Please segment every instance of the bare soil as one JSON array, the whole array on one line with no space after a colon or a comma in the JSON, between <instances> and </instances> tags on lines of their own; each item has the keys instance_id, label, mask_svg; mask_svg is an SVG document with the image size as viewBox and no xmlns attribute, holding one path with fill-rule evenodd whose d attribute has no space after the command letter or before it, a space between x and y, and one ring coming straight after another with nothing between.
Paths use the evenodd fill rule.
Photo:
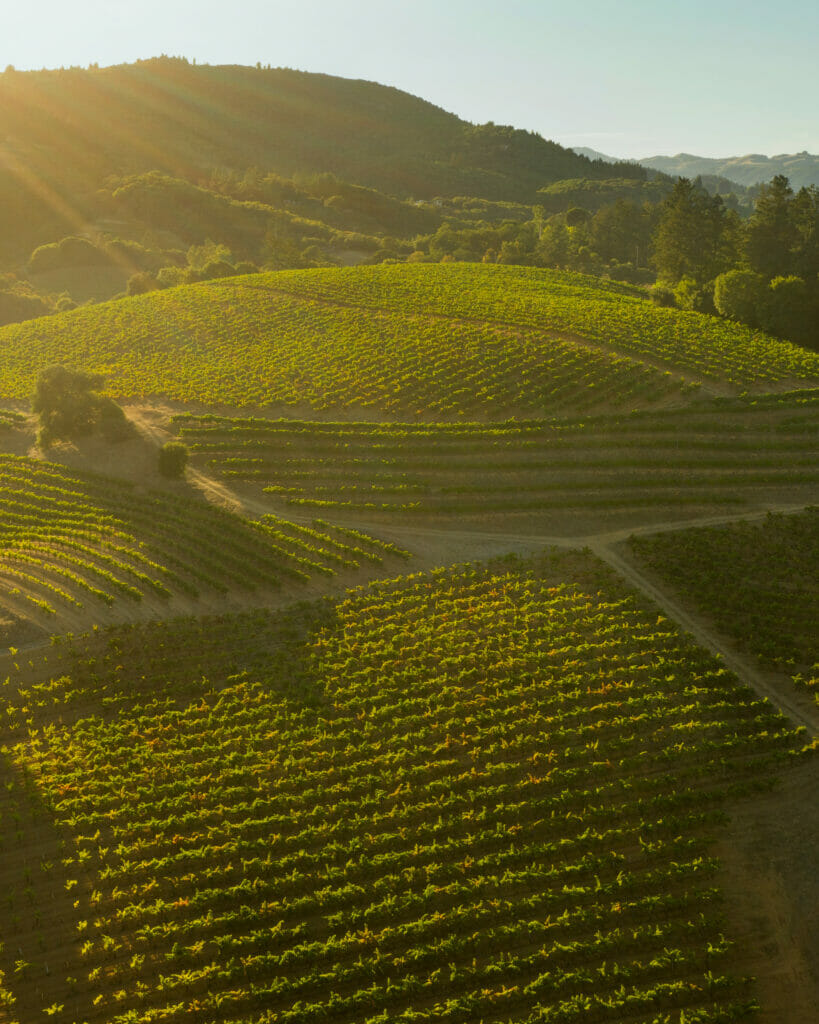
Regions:
<instances>
[{"instance_id":1,"label":"bare soil","mask_svg":"<svg viewBox=\"0 0 819 1024\"><path fill-rule=\"evenodd\" d=\"M717 881L726 897L729 937L736 944L732 956L734 970L756 976L756 992L762 1008L756 1024L816 1024L819 1019L819 818L819 761L815 757L790 771L770 793L747 800L735 806L730 823L715 851L723 865Z\"/></svg>"}]
</instances>

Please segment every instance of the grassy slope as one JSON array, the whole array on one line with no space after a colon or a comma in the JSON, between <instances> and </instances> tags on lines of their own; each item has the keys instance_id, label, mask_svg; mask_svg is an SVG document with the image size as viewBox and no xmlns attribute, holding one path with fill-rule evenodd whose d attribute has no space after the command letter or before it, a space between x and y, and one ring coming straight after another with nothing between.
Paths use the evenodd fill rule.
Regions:
<instances>
[{"instance_id":1,"label":"grassy slope","mask_svg":"<svg viewBox=\"0 0 819 1024\"><path fill-rule=\"evenodd\" d=\"M466 195L534 202L540 185L563 178L583 178L599 172L589 160L539 136L493 128L477 128L424 100L380 84L283 69L195 66L176 60L154 60L112 68L0 74L0 149L4 158L0 175L0 243L29 252L33 245L71 233L94 206L94 194L108 176L158 170L191 180L220 167L244 171L253 166L285 175L329 173L391 194L425 198Z\"/></svg>"},{"instance_id":2,"label":"grassy slope","mask_svg":"<svg viewBox=\"0 0 819 1024\"><path fill-rule=\"evenodd\" d=\"M38 369L58 361L108 373L112 392L125 398L159 394L173 399L238 405L303 404L319 409L367 408L376 413L447 418L469 415L490 419L514 414L538 417L599 409L601 394L617 408L629 409L684 396L691 382L704 381L723 389L765 387L795 379L813 384L819 382L819 356L715 318L654 307L630 288L573 274L524 268L462 264L458 265L409 265L274 273L232 278L135 297L5 328L0 331L0 394L13 399L29 396ZM550 329L580 335L600 346L594 350L548 336Z\"/></svg>"}]
</instances>

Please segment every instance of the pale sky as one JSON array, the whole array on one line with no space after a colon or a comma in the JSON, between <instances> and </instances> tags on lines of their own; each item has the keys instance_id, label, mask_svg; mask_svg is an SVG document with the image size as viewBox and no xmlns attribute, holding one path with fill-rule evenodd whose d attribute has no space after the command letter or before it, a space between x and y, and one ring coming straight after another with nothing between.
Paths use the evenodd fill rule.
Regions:
<instances>
[{"instance_id":1,"label":"pale sky","mask_svg":"<svg viewBox=\"0 0 819 1024\"><path fill-rule=\"evenodd\" d=\"M568 146L589 146L615 156L640 157L684 151L706 156L819 152L819 1L809 0L772 4L767 0L507 0L259 0L228 3L205 0L3 0L0 70L10 63L19 69L127 62L164 53L194 58L200 63L267 64L381 82L420 96L474 123L494 122L532 130Z\"/></svg>"}]
</instances>

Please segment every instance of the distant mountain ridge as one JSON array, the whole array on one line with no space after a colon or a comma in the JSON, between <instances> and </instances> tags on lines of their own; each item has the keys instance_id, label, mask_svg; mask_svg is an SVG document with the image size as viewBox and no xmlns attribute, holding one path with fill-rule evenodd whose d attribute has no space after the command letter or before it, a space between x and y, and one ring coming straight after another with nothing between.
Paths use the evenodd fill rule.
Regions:
<instances>
[{"instance_id":1,"label":"distant mountain ridge","mask_svg":"<svg viewBox=\"0 0 819 1024\"><path fill-rule=\"evenodd\" d=\"M747 186L768 182L777 175L785 175L794 189L815 185L819 186L819 156L804 152L794 154L780 154L769 157L761 154L749 154L744 156L724 158L708 158L682 153L672 157L656 156L645 158L639 161L642 166L661 171L667 174L691 178L700 175L718 175Z\"/></svg>"},{"instance_id":2,"label":"distant mountain ridge","mask_svg":"<svg viewBox=\"0 0 819 1024\"><path fill-rule=\"evenodd\" d=\"M819 185L819 155L802 152L794 154L779 154L770 157L762 154L750 154L742 156L721 158L710 158L684 153L673 156L651 156L635 161L645 168L660 171L668 175L692 178L699 176L716 176L728 179L746 187L768 182L776 175L785 175L794 189ZM575 152L592 160L612 161L618 159L586 147L575 147Z\"/></svg>"}]
</instances>

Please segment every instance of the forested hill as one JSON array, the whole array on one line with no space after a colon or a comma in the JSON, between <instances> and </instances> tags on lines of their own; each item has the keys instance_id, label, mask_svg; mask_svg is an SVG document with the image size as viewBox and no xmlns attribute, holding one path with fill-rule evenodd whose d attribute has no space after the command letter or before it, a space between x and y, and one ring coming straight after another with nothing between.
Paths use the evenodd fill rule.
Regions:
<instances>
[{"instance_id":1,"label":"forested hill","mask_svg":"<svg viewBox=\"0 0 819 1024\"><path fill-rule=\"evenodd\" d=\"M344 179L407 198L461 195L534 202L537 188L561 178L614 177L611 165L591 161L533 133L494 125L474 126L431 104L399 90L374 83L283 69L196 65L181 59L164 57L115 67L22 72L7 69L0 77L0 230L59 214L68 225L106 176L158 170L189 179L216 168L257 168L286 176L331 172ZM617 173L644 176L644 170L628 165Z\"/></svg>"}]
</instances>

